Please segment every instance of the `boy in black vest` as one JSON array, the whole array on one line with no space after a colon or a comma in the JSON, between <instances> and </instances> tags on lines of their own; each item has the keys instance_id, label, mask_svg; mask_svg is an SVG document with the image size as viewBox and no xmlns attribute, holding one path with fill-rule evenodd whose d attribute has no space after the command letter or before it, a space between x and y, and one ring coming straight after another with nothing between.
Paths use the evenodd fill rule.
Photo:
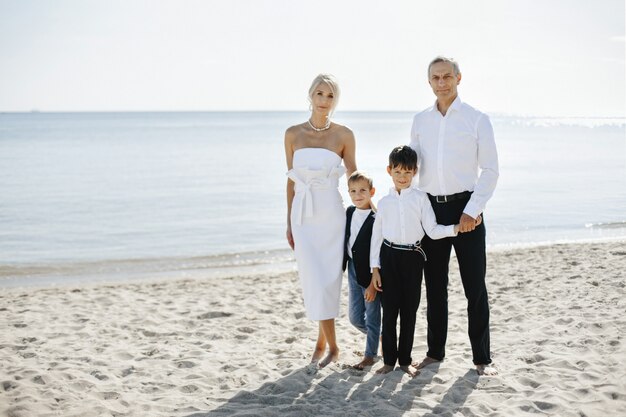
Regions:
<instances>
[{"instance_id":1,"label":"boy in black vest","mask_svg":"<svg viewBox=\"0 0 626 417\"><path fill-rule=\"evenodd\" d=\"M366 346L363 360L352 367L361 370L372 365L378 350L381 322L381 310L380 297L373 285L371 271L369 263L372 227L374 223L373 203L371 199L375 192L372 179L362 172L355 171L348 180L349 195L354 205L349 207L346 212L347 217L345 233L343 270L348 269L349 301L349 320L359 330L366 335Z\"/></svg>"}]
</instances>

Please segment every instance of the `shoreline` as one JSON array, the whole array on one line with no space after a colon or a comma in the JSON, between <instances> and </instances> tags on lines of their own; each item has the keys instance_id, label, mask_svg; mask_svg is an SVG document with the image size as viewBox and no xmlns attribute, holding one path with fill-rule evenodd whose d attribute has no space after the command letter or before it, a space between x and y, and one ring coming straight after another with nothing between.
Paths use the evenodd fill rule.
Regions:
<instances>
[{"instance_id":1,"label":"shoreline","mask_svg":"<svg viewBox=\"0 0 626 417\"><path fill-rule=\"evenodd\" d=\"M225 277L220 279L204 278L38 288L8 288L0 294L0 398L0 416L110 416L114 415L208 417L239 415L288 416L317 416L376 415L385 417L434 415L515 416L542 414L568 417L616 415L626 410L626 282L626 240L612 242L559 244L489 253L487 282L491 305L491 341L494 363L501 373L495 377L478 377L473 369L467 332L466 307L457 267L451 267L449 291L450 317L446 360L437 367L427 368L413 380L398 370L384 376L374 375L380 361L365 373L353 370L348 366L359 361L365 338L351 326L347 317L347 282L343 281L341 313L337 320L337 336L342 350L339 362L312 373L306 366L317 336L317 324L305 318L296 272ZM414 361L422 358L426 350L425 295L421 297L413 353Z\"/></svg>"},{"instance_id":2,"label":"shoreline","mask_svg":"<svg viewBox=\"0 0 626 417\"><path fill-rule=\"evenodd\" d=\"M0 265L0 288L40 288L82 285L100 285L139 282L154 282L185 279L218 279L233 276L251 276L259 274L279 274L296 271L297 267L291 249L272 249L274 250L218 254L203 256L165 259L161 258L127 259L117 259L96 261L59 262L46 264ZM626 241L626 236L608 236L599 238L590 238L575 240L562 240L535 242L523 242L489 245L486 249L488 254L558 245L605 243Z\"/></svg>"}]
</instances>

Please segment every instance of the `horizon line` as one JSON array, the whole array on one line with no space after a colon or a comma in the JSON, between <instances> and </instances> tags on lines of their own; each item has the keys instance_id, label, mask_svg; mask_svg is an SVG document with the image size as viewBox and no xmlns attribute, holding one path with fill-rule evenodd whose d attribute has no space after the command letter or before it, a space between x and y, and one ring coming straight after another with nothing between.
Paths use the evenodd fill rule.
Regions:
<instances>
[{"instance_id":1,"label":"horizon line","mask_svg":"<svg viewBox=\"0 0 626 417\"><path fill-rule=\"evenodd\" d=\"M107 113L111 114L116 113L308 113L308 110L263 110L259 109L231 110L47 110L33 109L31 110L0 110L0 114L100 114ZM579 119L626 119L626 114L618 115L605 115L601 116L591 115L578 116L568 115L552 115L530 114L512 113L496 111L484 111L485 114L501 117L543 118L547 118L554 119L558 118ZM334 114L349 113L416 113L424 110L348 110L339 110Z\"/></svg>"}]
</instances>

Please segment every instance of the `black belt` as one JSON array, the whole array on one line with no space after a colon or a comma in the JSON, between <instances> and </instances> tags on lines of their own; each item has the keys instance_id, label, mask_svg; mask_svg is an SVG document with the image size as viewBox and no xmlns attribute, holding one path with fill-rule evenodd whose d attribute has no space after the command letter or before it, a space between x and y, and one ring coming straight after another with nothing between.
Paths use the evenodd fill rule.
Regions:
<instances>
[{"instance_id":1,"label":"black belt","mask_svg":"<svg viewBox=\"0 0 626 417\"><path fill-rule=\"evenodd\" d=\"M428 194L429 198L431 202L440 203L445 203L456 200L462 199L466 199L470 197L472 193L469 191L466 191L458 193L449 195L438 196L434 196L430 194Z\"/></svg>"},{"instance_id":2,"label":"black belt","mask_svg":"<svg viewBox=\"0 0 626 417\"><path fill-rule=\"evenodd\" d=\"M383 243L384 244L392 249L396 249L408 251L415 251L421 253L424 258L424 260L427 260L425 252L424 252L419 241L414 244L398 244L391 242L384 238Z\"/></svg>"}]
</instances>

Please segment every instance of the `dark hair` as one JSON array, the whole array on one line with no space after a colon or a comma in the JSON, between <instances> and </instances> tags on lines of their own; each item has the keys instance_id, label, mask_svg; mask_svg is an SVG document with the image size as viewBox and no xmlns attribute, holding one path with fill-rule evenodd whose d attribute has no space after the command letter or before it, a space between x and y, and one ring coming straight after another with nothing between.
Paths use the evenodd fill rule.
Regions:
<instances>
[{"instance_id":1,"label":"dark hair","mask_svg":"<svg viewBox=\"0 0 626 417\"><path fill-rule=\"evenodd\" d=\"M347 184L348 182L348 186L352 183L356 181L363 180L367 181L369 188L372 189L373 187L373 180L369 175L362 171L357 170L352 173L348 179Z\"/></svg>"},{"instance_id":2,"label":"dark hair","mask_svg":"<svg viewBox=\"0 0 626 417\"><path fill-rule=\"evenodd\" d=\"M402 146L395 147L392 151L389 156L389 165L392 169L396 167L399 167L411 170L417 170L417 153L409 146L406 145Z\"/></svg>"}]
</instances>

